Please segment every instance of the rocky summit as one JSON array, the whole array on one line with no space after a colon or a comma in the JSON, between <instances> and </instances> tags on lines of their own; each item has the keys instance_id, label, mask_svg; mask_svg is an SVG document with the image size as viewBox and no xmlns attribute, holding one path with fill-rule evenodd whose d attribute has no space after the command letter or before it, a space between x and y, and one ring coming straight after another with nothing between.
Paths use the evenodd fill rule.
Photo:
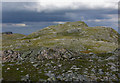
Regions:
<instances>
[{"instance_id":1,"label":"rocky summit","mask_svg":"<svg viewBox=\"0 0 120 83\"><path fill-rule=\"evenodd\" d=\"M120 42L119 36L120 34L112 28L108 27L96 26L98 27L90 27L85 23L81 21L76 21L78 22L67 22L63 24L61 24L49 26L33 33L28 35L18 34L2 34L2 48L3 76L3 80L24 81L119 81L120 77L120 72L118 71L119 67L118 59L120 58L118 55L119 51L119 47L118 43Z\"/></svg>"}]
</instances>

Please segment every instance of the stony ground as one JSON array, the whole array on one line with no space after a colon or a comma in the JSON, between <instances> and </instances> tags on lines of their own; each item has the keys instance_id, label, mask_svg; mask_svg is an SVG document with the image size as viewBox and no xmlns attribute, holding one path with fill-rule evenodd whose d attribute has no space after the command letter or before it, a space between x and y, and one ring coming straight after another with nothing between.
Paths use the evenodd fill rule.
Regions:
<instances>
[{"instance_id":1,"label":"stony ground","mask_svg":"<svg viewBox=\"0 0 120 83\"><path fill-rule=\"evenodd\" d=\"M120 78L120 72L117 70L119 69L118 56L116 53L107 53L109 54L104 54L104 57L103 54L95 55L95 54L80 56L73 57L69 59L54 59L36 60L30 61L32 60L27 59L22 61L14 62L7 62L2 65L3 69L3 79L7 81L11 81L10 80L14 81L18 80L16 81L118 81Z\"/></svg>"},{"instance_id":2,"label":"stony ground","mask_svg":"<svg viewBox=\"0 0 120 83\"><path fill-rule=\"evenodd\" d=\"M3 42L2 47L2 58L3 64L1 65L3 69L2 73L3 75L3 80L6 81L11 81L9 80L16 81L66 81L119 81L120 77L120 72L118 71L119 67L119 61L120 57L118 56L119 50L118 46L119 39L119 35L116 31L111 28L107 27L88 27L84 22L80 21L76 22L68 22L64 24L55 25L47 27L31 34L26 36L27 35L17 34L3 34L2 41Z\"/></svg>"}]
</instances>

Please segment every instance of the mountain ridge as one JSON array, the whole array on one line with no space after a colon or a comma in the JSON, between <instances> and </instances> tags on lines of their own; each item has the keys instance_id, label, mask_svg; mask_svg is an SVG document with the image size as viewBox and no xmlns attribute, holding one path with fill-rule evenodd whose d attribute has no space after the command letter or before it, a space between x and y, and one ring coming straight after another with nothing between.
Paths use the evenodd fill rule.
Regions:
<instances>
[{"instance_id":1,"label":"mountain ridge","mask_svg":"<svg viewBox=\"0 0 120 83\"><path fill-rule=\"evenodd\" d=\"M28 43L25 45L21 46L21 47L19 46L21 49L17 49L18 51L22 49L24 47L28 48L27 47L27 44L29 45L34 48L35 47L50 47L61 46L65 48L75 50L73 51L80 49L78 50L87 51L89 49L95 50L96 53L101 51L102 52L107 52L115 50L118 46L118 32L113 29L112 28L99 26L95 27L90 27L85 23L81 21L76 21L78 22L67 22L63 24L61 24L49 26L38 31L34 32L31 34L23 37L23 34L21 38L17 38L15 41L16 45L14 44L13 43L13 47L18 47L16 42L23 42ZM101 49L105 47L106 50L104 51ZM3 40L4 42L4 38L3 36ZM92 52L94 52L93 50ZM27 42L28 41L30 42ZM16 51L16 48L15 49Z\"/></svg>"}]
</instances>

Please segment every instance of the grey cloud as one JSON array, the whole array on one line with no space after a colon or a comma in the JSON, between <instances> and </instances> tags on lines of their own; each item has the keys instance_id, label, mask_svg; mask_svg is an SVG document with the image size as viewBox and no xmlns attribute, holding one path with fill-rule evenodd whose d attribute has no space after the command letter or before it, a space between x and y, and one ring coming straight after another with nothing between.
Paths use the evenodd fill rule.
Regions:
<instances>
[{"instance_id":1,"label":"grey cloud","mask_svg":"<svg viewBox=\"0 0 120 83\"><path fill-rule=\"evenodd\" d=\"M3 23L16 23L31 22L46 22L45 25L49 22L57 22L62 21L60 22L73 21L77 21L82 20L88 23L89 26L106 26L115 27L117 30L116 24L117 26L117 19L111 20L114 18L116 18L117 13L118 15L118 10L115 8L106 7L98 8L100 7L93 8L83 7L85 6L83 4L75 3L70 6L74 5L74 8L70 8L69 6L65 6L61 7L62 6L58 4L55 6L53 6L57 8L55 8L49 7L52 5L44 5L42 2L39 6L38 3L28 2L9 2L7 3L3 3L2 13L3 15L3 20L2 18ZM78 5L83 5L80 9ZM102 21L96 21L96 19L99 20L104 20ZM109 15L113 15L113 17L107 16ZM72 3L68 3L68 5L70 4ZM76 8L75 6L76 5Z\"/></svg>"}]
</instances>

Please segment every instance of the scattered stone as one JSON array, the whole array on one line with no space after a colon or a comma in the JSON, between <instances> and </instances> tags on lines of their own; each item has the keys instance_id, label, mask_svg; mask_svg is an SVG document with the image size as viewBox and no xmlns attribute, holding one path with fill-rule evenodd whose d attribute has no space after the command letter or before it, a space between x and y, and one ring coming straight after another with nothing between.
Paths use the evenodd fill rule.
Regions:
<instances>
[{"instance_id":1,"label":"scattered stone","mask_svg":"<svg viewBox=\"0 0 120 83\"><path fill-rule=\"evenodd\" d=\"M7 69L8 70L10 70L9 66Z\"/></svg>"},{"instance_id":2,"label":"scattered stone","mask_svg":"<svg viewBox=\"0 0 120 83\"><path fill-rule=\"evenodd\" d=\"M15 69L18 70L19 70L19 68Z\"/></svg>"}]
</instances>

